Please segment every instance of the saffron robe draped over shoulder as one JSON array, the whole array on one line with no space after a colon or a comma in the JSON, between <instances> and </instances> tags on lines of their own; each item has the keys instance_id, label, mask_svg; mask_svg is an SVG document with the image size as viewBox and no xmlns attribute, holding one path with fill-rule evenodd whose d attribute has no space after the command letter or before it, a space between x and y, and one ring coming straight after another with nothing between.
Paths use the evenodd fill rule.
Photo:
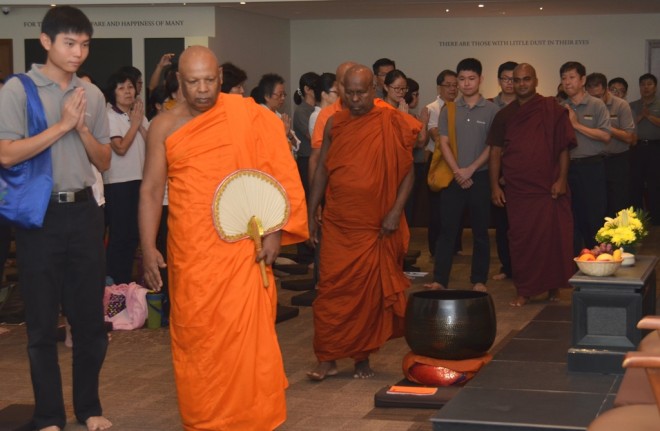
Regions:
<instances>
[{"instance_id":1,"label":"saffron robe draped over shoulder","mask_svg":"<svg viewBox=\"0 0 660 431\"><path fill-rule=\"evenodd\" d=\"M320 278L317 297L313 304L315 333L314 348L319 362L349 357L357 361L365 359L392 337L401 336L406 303L405 290L411 285L402 272L402 264L409 240L409 231L402 213L399 227L394 233L379 238L382 221L395 202L399 186L412 167L412 146L421 127L420 123L412 117L391 109L376 106L368 113L352 119L347 109L333 115L332 140L325 161L328 177L323 215L322 234L323 241L320 254Z\"/></svg>"},{"instance_id":2,"label":"saffron robe draped over shoulder","mask_svg":"<svg viewBox=\"0 0 660 431\"><path fill-rule=\"evenodd\" d=\"M559 106L553 98L538 95L521 106L516 100L500 111L493 124L493 132L501 137L494 140L503 143L501 164L505 187L506 208L509 221L509 245L512 261L513 280L519 295L528 297L538 295L552 289L568 287L568 281L574 272L573 254L573 218L571 209L570 192L553 200L550 187L559 179L559 155L564 150L568 150L576 145L576 139L565 108Z\"/></svg>"},{"instance_id":3,"label":"saffron robe draped over shoulder","mask_svg":"<svg viewBox=\"0 0 660 431\"><path fill-rule=\"evenodd\" d=\"M270 288L264 288L259 267L255 262L254 243L249 239L231 243L223 241L215 231L212 218L212 203L216 189L223 179L236 170L247 168L261 170L275 177L286 190L291 208L290 218L282 233L282 245L302 241L308 236L303 188L286 140L282 123L276 116L249 99L221 93L214 108L196 117L172 134L166 141L169 196L168 266L172 304L170 325L175 376L179 406L185 431L250 430L273 430L286 419L284 390L287 384L274 326L277 297L272 272L268 270Z\"/></svg>"}]
</instances>

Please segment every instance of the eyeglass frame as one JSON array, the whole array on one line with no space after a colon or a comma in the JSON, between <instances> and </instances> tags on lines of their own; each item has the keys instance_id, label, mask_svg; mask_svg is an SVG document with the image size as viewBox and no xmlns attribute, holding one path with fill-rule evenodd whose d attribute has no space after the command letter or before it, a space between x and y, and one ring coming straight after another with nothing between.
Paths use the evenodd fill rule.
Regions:
<instances>
[{"instance_id":1,"label":"eyeglass frame","mask_svg":"<svg viewBox=\"0 0 660 431\"><path fill-rule=\"evenodd\" d=\"M410 90L409 89L408 87L401 87L387 86L387 87L395 92L399 93L408 94L406 93Z\"/></svg>"}]
</instances>

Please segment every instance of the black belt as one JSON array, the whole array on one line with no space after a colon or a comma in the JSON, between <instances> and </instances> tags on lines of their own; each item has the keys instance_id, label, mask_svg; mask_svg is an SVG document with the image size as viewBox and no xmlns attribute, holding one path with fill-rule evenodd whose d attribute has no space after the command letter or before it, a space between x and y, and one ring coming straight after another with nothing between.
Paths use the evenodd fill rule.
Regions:
<instances>
[{"instance_id":1,"label":"black belt","mask_svg":"<svg viewBox=\"0 0 660 431\"><path fill-rule=\"evenodd\" d=\"M73 192L55 192L51 193L50 202L57 203L71 203L87 201L93 198L93 193L91 187L90 187Z\"/></svg>"},{"instance_id":2,"label":"black belt","mask_svg":"<svg viewBox=\"0 0 660 431\"><path fill-rule=\"evenodd\" d=\"M596 155L594 156L585 157L579 158L575 158L570 160L571 164L596 164L602 162L604 156L600 155Z\"/></svg>"},{"instance_id":3,"label":"black belt","mask_svg":"<svg viewBox=\"0 0 660 431\"><path fill-rule=\"evenodd\" d=\"M624 156L628 156L628 150L618 153L608 153L604 154L604 157L607 159L612 159Z\"/></svg>"},{"instance_id":4,"label":"black belt","mask_svg":"<svg viewBox=\"0 0 660 431\"><path fill-rule=\"evenodd\" d=\"M636 142L640 145L643 145L660 144L660 140L653 140L641 139Z\"/></svg>"}]
</instances>

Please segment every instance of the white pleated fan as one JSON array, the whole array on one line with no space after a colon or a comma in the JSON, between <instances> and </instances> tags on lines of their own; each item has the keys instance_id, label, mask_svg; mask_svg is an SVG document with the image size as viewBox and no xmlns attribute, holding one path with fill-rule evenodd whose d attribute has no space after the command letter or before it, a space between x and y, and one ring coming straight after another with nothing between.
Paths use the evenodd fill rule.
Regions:
<instances>
[{"instance_id":1,"label":"white pleated fan","mask_svg":"<svg viewBox=\"0 0 660 431\"><path fill-rule=\"evenodd\" d=\"M290 207L286 192L280 183L273 177L261 171L250 169L242 169L231 173L218 187L213 198L212 213L214 225L220 237L227 242L235 242L243 239L250 238L254 241L257 254L261 249L261 236L281 229L289 219ZM268 286L265 270L265 264L260 261L265 286Z\"/></svg>"}]
</instances>

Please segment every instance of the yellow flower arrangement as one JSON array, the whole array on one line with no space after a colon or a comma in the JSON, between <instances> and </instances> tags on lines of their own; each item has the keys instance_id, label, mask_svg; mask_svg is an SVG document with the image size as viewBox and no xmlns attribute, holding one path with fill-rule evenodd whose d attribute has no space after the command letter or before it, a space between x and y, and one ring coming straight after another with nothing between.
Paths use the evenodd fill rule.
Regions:
<instances>
[{"instance_id":1,"label":"yellow flower arrangement","mask_svg":"<svg viewBox=\"0 0 660 431\"><path fill-rule=\"evenodd\" d=\"M648 223L648 216L644 211L630 207L630 208L619 211L615 218L606 217L604 226L597 232L595 239L600 243L609 243L618 247L629 246L633 246L647 235L648 231L646 227Z\"/></svg>"}]
</instances>

